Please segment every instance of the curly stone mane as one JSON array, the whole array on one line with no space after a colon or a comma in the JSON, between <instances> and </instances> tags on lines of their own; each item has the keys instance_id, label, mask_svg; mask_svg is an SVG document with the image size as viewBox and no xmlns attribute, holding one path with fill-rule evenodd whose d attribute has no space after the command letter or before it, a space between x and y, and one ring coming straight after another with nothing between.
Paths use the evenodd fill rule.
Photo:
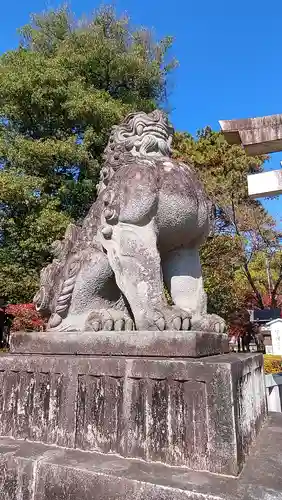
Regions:
<instances>
[{"instance_id":1,"label":"curly stone mane","mask_svg":"<svg viewBox=\"0 0 282 500\"><path fill-rule=\"evenodd\" d=\"M134 161L138 158L155 159L171 156L171 144L174 131L167 118L166 114L159 110L155 110L147 115L144 111L137 114L132 113L127 116L121 124L112 128L111 134L104 155L104 165L100 173L100 181L97 187L99 193L104 189L115 172L122 164Z\"/></svg>"}]
</instances>

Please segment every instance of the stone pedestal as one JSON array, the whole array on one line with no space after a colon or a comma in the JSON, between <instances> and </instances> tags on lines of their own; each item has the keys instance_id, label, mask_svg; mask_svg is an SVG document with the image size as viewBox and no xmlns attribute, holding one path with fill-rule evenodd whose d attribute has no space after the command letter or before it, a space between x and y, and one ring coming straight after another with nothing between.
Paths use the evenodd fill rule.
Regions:
<instances>
[{"instance_id":1,"label":"stone pedestal","mask_svg":"<svg viewBox=\"0 0 282 500\"><path fill-rule=\"evenodd\" d=\"M120 456L216 473L237 476L241 470L250 448L266 416L265 390L261 355L247 355L223 354L227 348L227 337L195 332L140 332L115 334L110 332L90 333L50 333L15 334L12 338L11 353L0 357L0 435L64 447Z\"/></svg>"},{"instance_id":2,"label":"stone pedestal","mask_svg":"<svg viewBox=\"0 0 282 500\"><path fill-rule=\"evenodd\" d=\"M276 374L269 374L265 375L265 379L267 399L267 404L269 412L282 412L282 406L281 404L282 400L282 376L281 372Z\"/></svg>"},{"instance_id":3,"label":"stone pedestal","mask_svg":"<svg viewBox=\"0 0 282 500\"><path fill-rule=\"evenodd\" d=\"M140 460L123 458L116 456L59 448L42 444L5 438L0 438L0 500L282 500L282 461L281 457L282 437L282 413L271 415L260 434L244 469L239 477L220 476L206 472L199 472L184 468L172 467L158 463L148 463Z\"/></svg>"},{"instance_id":4,"label":"stone pedestal","mask_svg":"<svg viewBox=\"0 0 282 500\"><path fill-rule=\"evenodd\" d=\"M112 332L61 332L52 331L48 332L18 332L12 336L10 352L18 354L29 354L82 355L134 357L194 358L226 353L229 353L229 344L227 335L223 334L219 335L205 332L189 331L185 332L179 331L154 331L138 332L134 331Z\"/></svg>"}]
</instances>

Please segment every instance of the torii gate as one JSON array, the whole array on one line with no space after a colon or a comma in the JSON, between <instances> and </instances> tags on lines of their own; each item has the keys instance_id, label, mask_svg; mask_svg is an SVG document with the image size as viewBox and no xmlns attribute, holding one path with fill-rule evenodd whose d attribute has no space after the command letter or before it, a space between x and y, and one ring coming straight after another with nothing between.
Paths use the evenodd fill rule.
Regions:
<instances>
[{"instance_id":1,"label":"torii gate","mask_svg":"<svg viewBox=\"0 0 282 500\"><path fill-rule=\"evenodd\" d=\"M229 144L240 144L244 147L246 154L252 156L282 151L282 114L277 114L258 118L254 118L235 120L223 120L219 121L220 126L226 139ZM248 190L250 197L257 198L277 195L282 194L282 169L280 170L275 170L248 176Z\"/></svg>"}]
</instances>

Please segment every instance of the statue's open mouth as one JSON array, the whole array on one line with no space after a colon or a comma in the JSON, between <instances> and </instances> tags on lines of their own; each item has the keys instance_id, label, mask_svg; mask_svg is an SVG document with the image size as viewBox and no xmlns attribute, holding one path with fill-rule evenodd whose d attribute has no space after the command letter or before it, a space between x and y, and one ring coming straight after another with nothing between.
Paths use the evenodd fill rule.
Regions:
<instances>
[{"instance_id":1,"label":"statue's open mouth","mask_svg":"<svg viewBox=\"0 0 282 500\"><path fill-rule=\"evenodd\" d=\"M144 127L142 136L143 135L152 135L160 138L165 140L166 141L168 140L169 136L168 130L160 125L153 124L155 125L152 126Z\"/></svg>"}]
</instances>

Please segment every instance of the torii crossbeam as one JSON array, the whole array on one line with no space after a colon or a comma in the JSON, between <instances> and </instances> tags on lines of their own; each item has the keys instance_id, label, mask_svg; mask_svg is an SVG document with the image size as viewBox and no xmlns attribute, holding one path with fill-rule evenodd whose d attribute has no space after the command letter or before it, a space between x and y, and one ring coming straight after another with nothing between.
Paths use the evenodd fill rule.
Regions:
<instances>
[{"instance_id":1,"label":"torii crossbeam","mask_svg":"<svg viewBox=\"0 0 282 500\"><path fill-rule=\"evenodd\" d=\"M219 123L225 137L229 144L235 144L242 145L248 155L252 156L282 151L282 114L278 114L264 117L233 120L221 120ZM248 176L248 189L250 197L255 198L271 196L282 194L282 170L275 170Z\"/></svg>"}]
</instances>

